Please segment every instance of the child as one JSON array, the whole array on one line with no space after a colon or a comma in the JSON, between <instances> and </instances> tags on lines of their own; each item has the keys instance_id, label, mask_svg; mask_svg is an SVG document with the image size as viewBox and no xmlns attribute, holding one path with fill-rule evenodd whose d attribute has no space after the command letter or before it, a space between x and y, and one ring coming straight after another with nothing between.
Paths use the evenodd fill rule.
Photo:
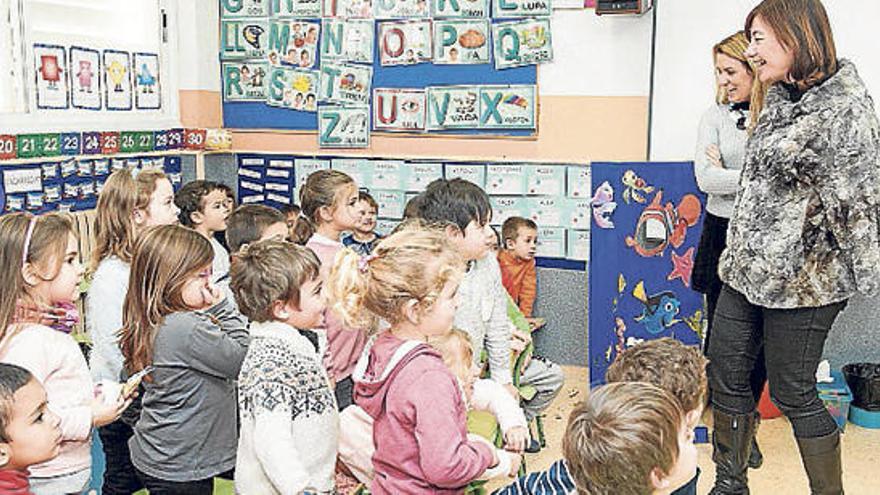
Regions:
<instances>
[{"instance_id":1,"label":"child","mask_svg":"<svg viewBox=\"0 0 880 495\"><path fill-rule=\"evenodd\" d=\"M300 202L303 214L297 222L297 243L303 243L315 252L322 264L322 279L325 280L337 254L343 247L340 239L343 231L353 230L360 218L357 210L358 188L353 179L344 173L334 170L320 170L311 174L300 190ZM325 316L325 325L328 344L328 351L324 361L331 378L335 383L335 395L340 411L351 404L353 383L350 375L366 344L367 334L361 329L346 328L335 314L328 312Z\"/></svg>"},{"instance_id":2,"label":"child","mask_svg":"<svg viewBox=\"0 0 880 495\"><path fill-rule=\"evenodd\" d=\"M701 417L707 396L706 360L698 348L687 346L672 338L662 338L636 345L618 356L606 372L606 381L611 382L646 382L657 386L673 395L684 414L688 429L693 430ZM522 478L516 483L495 493L499 495L511 495L520 494L541 495L575 493L570 473L571 460L567 458L554 463L547 471L531 474ZM695 494L699 471L689 482L673 492L678 495Z\"/></svg>"},{"instance_id":3,"label":"child","mask_svg":"<svg viewBox=\"0 0 880 495\"><path fill-rule=\"evenodd\" d=\"M365 256L371 254L375 246L381 238L379 234L375 232L378 209L378 205L374 198L368 193L360 190L357 205L359 212L360 219L350 234L342 238L343 245L352 249L357 253Z\"/></svg>"},{"instance_id":4,"label":"child","mask_svg":"<svg viewBox=\"0 0 880 495\"><path fill-rule=\"evenodd\" d=\"M287 240L291 242L296 242L297 237L296 230L297 222L301 213L301 209L297 204L283 205L280 212L285 215L287 228L288 228Z\"/></svg>"},{"instance_id":5,"label":"child","mask_svg":"<svg viewBox=\"0 0 880 495\"><path fill-rule=\"evenodd\" d=\"M113 173L108 179L98 199L95 223L95 245L92 252L91 267L91 284L86 297L87 330L93 345L90 357L91 374L95 383L105 380L120 381L124 358L119 350L117 333L122 326L123 302L128 289L130 264L135 242L139 234L149 227L177 223L179 210L174 203L174 189L163 172L156 170L144 170L134 178L126 168ZM130 494L143 488L131 465L128 442L133 430L122 419L98 429L106 461L102 491L105 495Z\"/></svg>"},{"instance_id":6,"label":"child","mask_svg":"<svg viewBox=\"0 0 880 495\"><path fill-rule=\"evenodd\" d=\"M47 396L44 388L26 369L10 364L0 364L0 493L30 495L28 466L51 460L59 453L61 444L60 420L48 407Z\"/></svg>"},{"instance_id":7,"label":"child","mask_svg":"<svg viewBox=\"0 0 880 495\"><path fill-rule=\"evenodd\" d=\"M214 182L202 180L198 180L187 183L175 194L175 202L180 209L179 218L182 225L194 229L210 241L214 253L212 265L213 274L212 283L226 276L229 270L229 253L214 236L215 232L225 231L227 227L227 219L231 210L225 186Z\"/></svg>"},{"instance_id":8,"label":"child","mask_svg":"<svg viewBox=\"0 0 880 495\"><path fill-rule=\"evenodd\" d=\"M248 335L243 318L211 283L211 266L214 255L210 242L198 232L171 224L151 229L138 240L131 266L130 286L140 288L126 294L120 343L127 374L134 374L152 365L153 371L144 381L141 415L130 441L131 460L139 477L150 492L167 493L212 494L214 476L231 477L237 444L235 382L247 349Z\"/></svg>"},{"instance_id":9,"label":"child","mask_svg":"<svg viewBox=\"0 0 880 495\"><path fill-rule=\"evenodd\" d=\"M532 220L519 217L510 217L502 224L502 247L499 251L497 256L501 271L503 286L520 309L526 318L531 317L536 294L536 272L535 257L537 241L537 226Z\"/></svg>"},{"instance_id":10,"label":"child","mask_svg":"<svg viewBox=\"0 0 880 495\"><path fill-rule=\"evenodd\" d=\"M288 233L284 215L277 209L262 205L251 204L241 206L233 211L227 221L227 228L225 232L226 242L233 254L237 253L242 247L256 241L270 238L285 239ZM217 285L225 294L229 302L235 304L236 300L230 288L230 275L217 280Z\"/></svg>"},{"instance_id":11,"label":"child","mask_svg":"<svg viewBox=\"0 0 880 495\"><path fill-rule=\"evenodd\" d=\"M0 266L5 267L0 276L0 361L21 366L29 371L45 387L51 409L60 416L63 444L58 457L31 467L31 490L37 494L80 493L89 481L91 462L90 448L92 427L107 425L116 420L129 403L121 399L104 402L103 397L95 398L89 370L78 345L69 334L79 318L73 303L78 296L78 287L83 270L78 262L77 242L69 219L56 214L34 216L28 213L13 213L0 217Z\"/></svg>"},{"instance_id":12,"label":"child","mask_svg":"<svg viewBox=\"0 0 880 495\"><path fill-rule=\"evenodd\" d=\"M250 319L251 342L239 376L239 406L241 427L235 475L236 490L240 493L266 494L333 493L337 449L338 417L334 396L322 363L322 352L315 343L314 333L307 329L321 325L325 307L319 273L320 263L311 250L281 240L270 239L245 246L234 258L230 282L242 313Z\"/></svg>"},{"instance_id":13,"label":"child","mask_svg":"<svg viewBox=\"0 0 880 495\"><path fill-rule=\"evenodd\" d=\"M418 205L420 217L430 223L445 225L445 233L459 253L470 266L462 281L460 290L462 303L455 316L455 326L468 332L473 346L475 365L485 348L488 354L489 372L493 380L507 387L513 397L519 397L518 391L512 386L511 355L511 327L507 312L507 295L503 287L496 257L489 254L495 235L489 225L492 213L488 197L484 191L474 184L461 179L438 179L431 183L421 196ZM525 369L521 382L533 385L537 392L531 400L524 402L523 407L526 417L530 421L547 408L559 392L565 379L561 368L547 360L533 359ZM532 441L527 451L534 452L540 449L536 441Z\"/></svg>"},{"instance_id":14,"label":"child","mask_svg":"<svg viewBox=\"0 0 880 495\"><path fill-rule=\"evenodd\" d=\"M487 444L468 440L466 430L466 408L456 379L444 364L440 355L424 342L431 337L445 334L450 330L458 303L457 288L464 266L460 257L450 247L442 233L410 227L393 234L380 243L373 255L363 258L348 249L340 254L328 280L328 287L333 308L352 324L364 322L370 317L383 319L391 327L378 335L366 359L361 360L355 373L355 401L374 421L373 437L375 452L372 457L375 474L371 486L373 494L425 494L462 493L465 485L499 462L494 450Z\"/></svg>"}]
</instances>

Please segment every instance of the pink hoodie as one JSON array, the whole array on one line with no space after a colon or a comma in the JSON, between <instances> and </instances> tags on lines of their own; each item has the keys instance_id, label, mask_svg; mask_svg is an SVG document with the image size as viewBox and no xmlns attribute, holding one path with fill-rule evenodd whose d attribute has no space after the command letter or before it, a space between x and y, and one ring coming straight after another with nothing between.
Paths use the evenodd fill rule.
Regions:
<instances>
[{"instance_id":1,"label":"pink hoodie","mask_svg":"<svg viewBox=\"0 0 880 495\"><path fill-rule=\"evenodd\" d=\"M370 490L375 494L461 494L466 485L480 476L493 462L493 453L487 444L467 441L466 408L457 382L436 351L424 343L402 340L385 331L376 340L370 352L369 362L362 360L354 372L354 401L374 419L373 439L376 449L372 459L375 474Z\"/></svg>"}]
</instances>

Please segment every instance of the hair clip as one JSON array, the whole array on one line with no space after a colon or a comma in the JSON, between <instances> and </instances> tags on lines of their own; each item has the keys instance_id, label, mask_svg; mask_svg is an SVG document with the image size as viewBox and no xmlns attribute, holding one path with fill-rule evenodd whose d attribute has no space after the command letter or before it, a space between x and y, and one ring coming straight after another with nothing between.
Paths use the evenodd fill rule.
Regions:
<instances>
[{"instance_id":1,"label":"hair clip","mask_svg":"<svg viewBox=\"0 0 880 495\"><path fill-rule=\"evenodd\" d=\"M371 255L361 256L358 263L358 268L361 273L367 273L369 263L373 260L378 256L374 254L369 254Z\"/></svg>"}]
</instances>

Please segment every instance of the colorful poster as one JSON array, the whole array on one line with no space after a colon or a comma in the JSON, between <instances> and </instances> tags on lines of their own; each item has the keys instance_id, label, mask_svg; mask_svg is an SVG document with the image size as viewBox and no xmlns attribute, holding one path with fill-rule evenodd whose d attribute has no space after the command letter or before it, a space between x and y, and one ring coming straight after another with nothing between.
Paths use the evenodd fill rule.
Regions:
<instances>
[{"instance_id":1,"label":"colorful poster","mask_svg":"<svg viewBox=\"0 0 880 495\"><path fill-rule=\"evenodd\" d=\"M268 16L270 12L269 7L269 0L220 0L221 8L221 18L236 17L263 17ZM279 0L273 0L274 4Z\"/></svg>"},{"instance_id":2,"label":"colorful poster","mask_svg":"<svg viewBox=\"0 0 880 495\"><path fill-rule=\"evenodd\" d=\"M376 88L373 95L373 129L378 131L401 132L419 132L425 130L425 91L418 89Z\"/></svg>"},{"instance_id":3,"label":"colorful poster","mask_svg":"<svg viewBox=\"0 0 880 495\"><path fill-rule=\"evenodd\" d=\"M434 22L434 64L479 64L488 63L490 55L489 42L489 22L485 20L440 20Z\"/></svg>"},{"instance_id":4,"label":"colorful poster","mask_svg":"<svg viewBox=\"0 0 880 495\"><path fill-rule=\"evenodd\" d=\"M552 62L553 58L550 21L546 19L528 19L526 20L499 23L492 25L493 33L494 59L496 69L501 69Z\"/></svg>"},{"instance_id":5,"label":"colorful poster","mask_svg":"<svg viewBox=\"0 0 880 495\"><path fill-rule=\"evenodd\" d=\"M112 50L104 50L103 55L104 84L105 98L105 105L108 110L131 110L132 106L132 83L130 71L130 56L128 52Z\"/></svg>"},{"instance_id":6,"label":"colorful poster","mask_svg":"<svg viewBox=\"0 0 880 495\"><path fill-rule=\"evenodd\" d=\"M317 52L321 23L295 20L293 21L277 21L269 23L269 34L267 39L268 47L268 59L271 65L276 66L282 65L292 67L307 68L313 68L317 61Z\"/></svg>"},{"instance_id":7,"label":"colorful poster","mask_svg":"<svg viewBox=\"0 0 880 495\"><path fill-rule=\"evenodd\" d=\"M512 85L508 86L480 86L480 118L479 123L481 128L511 128L532 129L536 128L537 117L536 113L536 87L532 85Z\"/></svg>"},{"instance_id":8,"label":"colorful poster","mask_svg":"<svg viewBox=\"0 0 880 495\"><path fill-rule=\"evenodd\" d=\"M438 19L447 18L488 18L490 6L489 0L431 0L431 12L433 17Z\"/></svg>"},{"instance_id":9,"label":"colorful poster","mask_svg":"<svg viewBox=\"0 0 880 495\"><path fill-rule=\"evenodd\" d=\"M492 0L492 12L494 17L499 18L529 17L550 16L552 12L552 4L551 0Z\"/></svg>"},{"instance_id":10,"label":"colorful poster","mask_svg":"<svg viewBox=\"0 0 880 495\"><path fill-rule=\"evenodd\" d=\"M327 61L346 62L356 62L368 64L373 64L374 28L373 20L353 19L323 19L322 24L323 35L321 39L321 55L322 63Z\"/></svg>"},{"instance_id":11,"label":"colorful poster","mask_svg":"<svg viewBox=\"0 0 880 495\"><path fill-rule=\"evenodd\" d=\"M34 44L33 49L35 68L35 75L36 105L38 109L65 109L69 107L67 81L66 52L64 47L55 45Z\"/></svg>"},{"instance_id":12,"label":"colorful poster","mask_svg":"<svg viewBox=\"0 0 880 495\"><path fill-rule=\"evenodd\" d=\"M270 74L267 86L267 96L266 101L268 105L289 109L310 112L317 112L317 93L319 89L319 73L315 71L304 69L281 67L270 67Z\"/></svg>"},{"instance_id":13,"label":"colorful poster","mask_svg":"<svg viewBox=\"0 0 880 495\"><path fill-rule=\"evenodd\" d=\"M266 101L266 90L269 65L265 62L257 62L244 61L240 62L222 62L224 101Z\"/></svg>"},{"instance_id":14,"label":"colorful poster","mask_svg":"<svg viewBox=\"0 0 880 495\"><path fill-rule=\"evenodd\" d=\"M322 15L322 4L321 0L270 0L270 10L272 15L276 17L320 18Z\"/></svg>"},{"instance_id":15,"label":"colorful poster","mask_svg":"<svg viewBox=\"0 0 880 495\"><path fill-rule=\"evenodd\" d=\"M621 353L639 341L670 336L696 346L701 342L703 323L703 295L689 288L694 252L700 237L702 210L705 198L698 190L691 163L595 163L591 164L593 190L599 190L607 184L617 190L624 189L624 176L632 172L657 188L644 203L621 203L614 213L614 228L592 228L589 279L589 362L591 379L594 384L603 383L607 366Z\"/></svg>"},{"instance_id":16,"label":"colorful poster","mask_svg":"<svg viewBox=\"0 0 880 495\"><path fill-rule=\"evenodd\" d=\"M380 62L382 66L409 65L431 61L432 55L432 33L430 20L416 20L414 21L384 22L379 23L379 48Z\"/></svg>"},{"instance_id":17,"label":"colorful poster","mask_svg":"<svg viewBox=\"0 0 880 495\"><path fill-rule=\"evenodd\" d=\"M430 6L427 0L374 0L373 7L374 17L377 19L392 19L422 17L430 17Z\"/></svg>"},{"instance_id":18,"label":"colorful poster","mask_svg":"<svg viewBox=\"0 0 880 495\"><path fill-rule=\"evenodd\" d=\"M75 46L70 48L69 54L70 60L69 67L71 72L70 89L72 107L81 109L98 110L102 109L101 86L100 82L101 67L100 62L101 56L99 51Z\"/></svg>"},{"instance_id":19,"label":"colorful poster","mask_svg":"<svg viewBox=\"0 0 880 495\"><path fill-rule=\"evenodd\" d=\"M480 123L479 106L479 86L437 86L426 88L427 121L425 126L429 130L440 130L450 128L478 128Z\"/></svg>"},{"instance_id":20,"label":"colorful poster","mask_svg":"<svg viewBox=\"0 0 880 495\"><path fill-rule=\"evenodd\" d=\"M318 111L319 131L319 146L326 148L369 148L370 138L369 125L370 113L368 105L360 106L321 106Z\"/></svg>"},{"instance_id":21,"label":"colorful poster","mask_svg":"<svg viewBox=\"0 0 880 495\"><path fill-rule=\"evenodd\" d=\"M135 105L137 109L161 109L161 104L160 65L158 54L140 53L135 53L133 66L135 86Z\"/></svg>"},{"instance_id":22,"label":"colorful poster","mask_svg":"<svg viewBox=\"0 0 880 495\"><path fill-rule=\"evenodd\" d=\"M369 19L373 18L373 0L324 0L324 17L347 19Z\"/></svg>"},{"instance_id":23,"label":"colorful poster","mask_svg":"<svg viewBox=\"0 0 880 495\"><path fill-rule=\"evenodd\" d=\"M226 19L221 21L221 58L225 60L244 59L258 59L267 57L267 43L269 28L269 23L267 19Z\"/></svg>"},{"instance_id":24,"label":"colorful poster","mask_svg":"<svg viewBox=\"0 0 880 495\"><path fill-rule=\"evenodd\" d=\"M358 65L325 63L321 68L321 82L320 101L344 104L369 104L369 99L371 92L372 68Z\"/></svg>"}]
</instances>

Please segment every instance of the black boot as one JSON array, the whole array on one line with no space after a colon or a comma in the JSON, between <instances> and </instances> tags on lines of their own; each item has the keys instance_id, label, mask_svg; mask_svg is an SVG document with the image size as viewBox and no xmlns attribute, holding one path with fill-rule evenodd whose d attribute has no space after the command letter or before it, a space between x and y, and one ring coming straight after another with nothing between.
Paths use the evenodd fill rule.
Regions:
<instances>
[{"instance_id":1,"label":"black boot","mask_svg":"<svg viewBox=\"0 0 880 495\"><path fill-rule=\"evenodd\" d=\"M748 462L748 467L752 469L757 469L761 467L763 463L763 456L759 448L757 441L757 434L760 423L760 413L756 411L755 414L755 426L754 431L755 433L752 440L751 451Z\"/></svg>"},{"instance_id":2,"label":"black boot","mask_svg":"<svg viewBox=\"0 0 880 495\"><path fill-rule=\"evenodd\" d=\"M716 466L716 481L709 495L748 495L749 491L747 479L747 466L754 434L754 415L751 413L743 415L729 415L713 408L714 428L712 437L713 449L713 460Z\"/></svg>"},{"instance_id":3,"label":"black boot","mask_svg":"<svg viewBox=\"0 0 880 495\"><path fill-rule=\"evenodd\" d=\"M839 431L822 437L812 438L796 438L801 455L803 464L808 476L812 495L840 495L844 493L842 483L842 470Z\"/></svg>"}]
</instances>

